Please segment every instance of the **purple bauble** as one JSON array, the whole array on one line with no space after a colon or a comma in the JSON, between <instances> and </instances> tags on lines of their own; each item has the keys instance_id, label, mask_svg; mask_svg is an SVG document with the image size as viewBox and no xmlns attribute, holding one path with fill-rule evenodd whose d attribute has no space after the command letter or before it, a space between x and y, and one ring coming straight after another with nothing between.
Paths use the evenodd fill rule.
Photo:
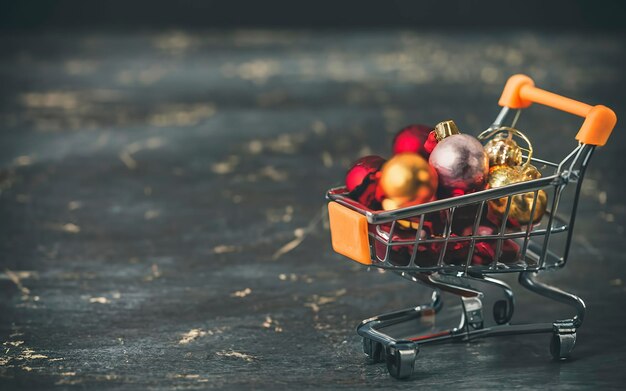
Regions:
<instances>
[{"instance_id":1,"label":"purple bauble","mask_svg":"<svg viewBox=\"0 0 626 391\"><path fill-rule=\"evenodd\" d=\"M463 134L457 134L447 137L439 142L430 155L429 162L432 167L437 171L439 178L439 192L444 196L458 195L484 189L488 179L489 163L488 157L481 143L475 138L469 135Z\"/></svg>"}]
</instances>

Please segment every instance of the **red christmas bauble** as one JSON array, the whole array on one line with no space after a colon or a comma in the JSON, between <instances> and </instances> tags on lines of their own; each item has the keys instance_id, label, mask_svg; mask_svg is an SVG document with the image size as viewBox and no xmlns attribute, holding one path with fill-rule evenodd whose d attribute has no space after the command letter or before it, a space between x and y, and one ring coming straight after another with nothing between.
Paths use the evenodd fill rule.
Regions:
<instances>
[{"instance_id":1,"label":"red christmas bauble","mask_svg":"<svg viewBox=\"0 0 626 391\"><path fill-rule=\"evenodd\" d=\"M372 210L382 210L381 202L384 196L380 191L379 180L379 173L372 173L367 176L360 185L356 187L353 191L349 193L349 196L363 205Z\"/></svg>"},{"instance_id":2,"label":"red christmas bauble","mask_svg":"<svg viewBox=\"0 0 626 391\"><path fill-rule=\"evenodd\" d=\"M473 227L478 214L479 206L478 204L464 205L466 206L457 207L452 217L452 221L451 232L462 236L468 227ZM449 210L443 210L439 213L441 214L441 219L444 223L449 220L450 214ZM483 219L487 213L487 206L485 204L482 215Z\"/></svg>"},{"instance_id":3,"label":"red christmas bauble","mask_svg":"<svg viewBox=\"0 0 626 391\"><path fill-rule=\"evenodd\" d=\"M496 256L497 244L497 240L493 239L476 241L472 258L472 264L477 265L487 265L491 264ZM518 260L520 253L520 248L517 243L510 239L506 239L502 241L500 258L499 261L505 263L512 263ZM484 224L479 226L474 235L482 236L493 235L497 234L498 228L491 225ZM468 236L472 235L473 227L469 226L464 230L463 235Z\"/></svg>"},{"instance_id":4,"label":"red christmas bauble","mask_svg":"<svg viewBox=\"0 0 626 391\"><path fill-rule=\"evenodd\" d=\"M413 124L401 129L394 138L392 150L394 155L407 152L416 153L427 159L433 149L427 150L426 145L429 135L433 128L429 126L417 124Z\"/></svg>"},{"instance_id":5,"label":"red christmas bauble","mask_svg":"<svg viewBox=\"0 0 626 391\"><path fill-rule=\"evenodd\" d=\"M346 178L346 188L350 191L349 196L363 205L370 209L377 210L381 209L380 203L384 196L383 192L379 185L380 169L385 162L384 158L374 155L363 157L356 161L348 171Z\"/></svg>"},{"instance_id":6,"label":"red christmas bauble","mask_svg":"<svg viewBox=\"0 0 626 391\"><path fill-rule=\"evenodd\" d=\"M345 182L347 190L351 192L356 188L361 185L368 175L378 172L386 160L380 156L370 155L369 156L361 157L351 166L346 175Z\"/></svg>"},{"instance_id":7,"label":"red christmas bauble","mask_svg":"<svg viewBox=\"0 0 626 391\"><path fill-rule=\"evenodd\" d=\"M374 240L376 257L382 262L387 255L387 260L392 264L398 266L408 266L415 246L414 245L416 238L416 230L399 229L397 225L391 238L389 236L391 224L387 223L375 226L373 233L385 242L392 241L397 244L390 246L378 240ZM437 259L430 243L423 243L418 246L415 261L415 265L424 267L435 266ZM420 234L422 238L427 238L429 234L425 221L425 227Z\"/></svg>"},{"instance_id":8,"label":"red christmas bauble","mask_svg":"<svg viewBox=\"0 0 626 391\"><path fill-rule=\"evenodd\" d=\"M391 223L386 223L381 225L371 226L370 233L375 235L382 239L382 242L378 240L374 240L375 246L375 252L378 259L382 261L385 257L387 253L387 243L391 241L398 243L389 247L388 261L397 266L407 266L409 263L414 250L417 231L413 229L402 228L398 223L395 227L393 237L389 237ZM420 243L417 249L417 253L415 259L415 265L422 267L432 267L437 265L442 245L441 243ZM430 213L425 216L420 234L420 239L428 239L432 237L443 230L442 224L439 213ZM418 222L412 225L413 227L419 224L420 217L412 219ZM452 249L449 253L454 253L460 249ZM449 248L454 247L451 244ZM446 259L449 259L449 254Z\"/></svg>"}]
</instances>

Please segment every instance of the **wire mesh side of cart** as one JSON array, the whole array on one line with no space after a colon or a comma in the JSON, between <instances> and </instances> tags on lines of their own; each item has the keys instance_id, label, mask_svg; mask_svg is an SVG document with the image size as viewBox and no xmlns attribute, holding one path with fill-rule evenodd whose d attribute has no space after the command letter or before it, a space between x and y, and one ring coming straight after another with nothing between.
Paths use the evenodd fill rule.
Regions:
<instances>
[{"instance_id":1,"label":"wire mesh side of cart","mask_svg":"<svg viewBox=\"0 0 626 391\"><path fill-rule=\"evenodd\" d=\"M567 259L583 176L594 146L580 144L559 163L538 159L532 159L533 164L545 174L542 178L415 206L391 211L373 211L349 198L345 188L330 189L327 197L367 217L368 242L372 266L399 271L422 272L472 273L485 274L543 270L565 266ZM517 196L533 197L532 208L530 216L534 215L540 190L545 191L548 196L546 213L540 222L513 227L508 220L513 198ZM481 223L489 212L489 201L496 201L506 205L504 213L496 224L493 232L481 233ZM452 228L459 223L466 228L460 233ZM568 202L561 207L561 198L569 192ZM433 230L431 223L436 220L440 228ZM481 249L490 249L485 253L480 253ZM413 229L406 228L409 223Z\"/></svg>"}]
</instances>

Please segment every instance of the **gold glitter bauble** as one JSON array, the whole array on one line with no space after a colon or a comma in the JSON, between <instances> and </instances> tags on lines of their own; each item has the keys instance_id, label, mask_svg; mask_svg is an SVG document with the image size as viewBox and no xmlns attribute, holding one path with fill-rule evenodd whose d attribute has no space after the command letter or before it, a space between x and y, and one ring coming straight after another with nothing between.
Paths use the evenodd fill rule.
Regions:
<instances>
[{"instance_id":1,"label":"gold glitter bauble","mask_svg":"<svg viewBox=\"0 0 626 391\"><path fill-rule=\"evenodd\" d=\"M392 199L399 205L418 204L430 201L437 190L438 182L437 172L432 168L424 158L414 153L402 153L395 156L385 163L382 169L379 183L386 197Z\"/></svg>"},{"instance_id":2,"label":"gold glitter bauble","mask_svg":"<svg viewBox=\"0 0 626 391\"><path fill-rule=\"evenodd\" d=\"M488 141L484 148L489 160L490 167L502 165L517 166L522 163L522 150L514 140L500 134Z\"/></svg>"},{"instance_id":3,"label":"gold glitter bauble","mask_svg":"<svg viewBox=\"0 0 626 391\"><path fill-rule=\"evenodd\" d=\"M545 213L547 206L547 193L543 190L537 191L537 203L533 214L532 211L535 198L535 192L528 192L511 196L511 203L508 216L508 222L515 226L522 226L532 223L534 224L539 222ZM492 188L500 187L532 179L525 176L530 174L524 172L524 167L511 167L504 165L490 168L489 187ZM505 213L508 200L508 196L488 201L489 215L502 217Z\"/></svg>"}]
</instances>

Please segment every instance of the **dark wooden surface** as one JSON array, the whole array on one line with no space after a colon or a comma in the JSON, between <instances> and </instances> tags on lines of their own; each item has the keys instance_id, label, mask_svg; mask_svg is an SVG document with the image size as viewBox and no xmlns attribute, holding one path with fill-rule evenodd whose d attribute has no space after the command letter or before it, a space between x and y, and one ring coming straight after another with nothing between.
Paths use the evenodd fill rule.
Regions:
<instances>
[{"instance_id":1,"label":"dark wooden surface","mask_svg":"<svg viewBox=\"0 0 626 391\"><path fill-rule=\"evenodd\" d=\"M0 303L0 389L64 387L191 388L337 388L354 389L545 388L549 389L623 388L626 343L624 301L626 297L624 146L625 136L619 124L608 145L596 152L585 182L569 265L541 279L581 295L590 309L571 361L554 363L549 356L547 335L500 338L422 348L412 380L399 382L389 378L383 365L366 365L354 327L362 318L426 301L430 291L391 275L370 271L333 253L323 213L325 188L339 184L350 161L369 152L389 156L392 133L409 122L432 123L453 117L464 132L477 134L496 116L498 95L508 75L519 72L531 74L540 86L590 102L610 105L623 119L626 85L622 65L626 59L622 35L544 35L531 33L459 34L393 32L313 33L297 32L233 31L206 33L165 32L161 34L6 34L0 37ZM578 119L547 109L532 108L519 124L534 139L537 155L557 159L573 148ZM521 291L514 321L551 320L569 315L558 305Z\"/></svg>"}]
</instances>

